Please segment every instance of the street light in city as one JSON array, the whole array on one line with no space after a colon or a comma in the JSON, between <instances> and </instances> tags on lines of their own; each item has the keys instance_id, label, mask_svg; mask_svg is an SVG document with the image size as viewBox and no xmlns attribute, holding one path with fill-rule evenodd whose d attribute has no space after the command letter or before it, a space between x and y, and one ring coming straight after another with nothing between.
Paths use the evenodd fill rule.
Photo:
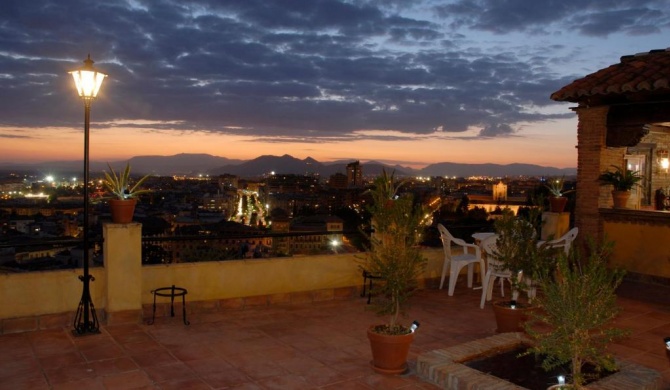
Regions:
<instances>
[{"instance_id":1,"label":"street light in city","mask_svg":"<svg viewBox=\"0 0 670 390\"><path fill-rule=\"evenodd\" d=\"M89 273L89 187L89 132L91 103L97 95L104 79L107 75L96 70L93 66L94 61L90 58L89 54L82 67L74 71L69 72L73 76L78 94L83 100L85 109L84 126L84 207L83 234L83 276L78 277L83 283L82 296L74 320L74 333L80 335L99 333L99 324L93 303L90 294L90 281L95 279Z\"/></svg>"}]
</instances>

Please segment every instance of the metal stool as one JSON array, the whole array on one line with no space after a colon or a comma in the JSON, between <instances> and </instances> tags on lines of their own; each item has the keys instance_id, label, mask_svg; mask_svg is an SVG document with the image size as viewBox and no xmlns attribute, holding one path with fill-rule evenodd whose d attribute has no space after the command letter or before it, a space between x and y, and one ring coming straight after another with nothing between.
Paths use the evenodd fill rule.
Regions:
<instances>
[{"instance_id":1,"label":"metal stool","mask_svg":"<svg viewBox=\"0 0 670 390\"><path fill-rule=\"evenodd\" d=\"M366 294L366 284L368 285L367 288L367 304L371 304L371 297L373 284L373 280L378 279L383 279L379 276L377 276L372 274L366 270L363 270L363 271L362 275L364 279L363 284L363 290L360 297L364 297Z\"/></svg>"},{"instance_id":2,"label":"metal stool","mask_svg":"<svg viewBox=\"0 0 670 390\"><path fill-rule=\"evenodd\" d=\"M152 320L147 324L151 325L155 322L156 302L156 296L166 297L170 297L171 301L171 317L175 317L174 310L174 301L175 297L182 296L183 321L185 325L191 324L187 321L186 316L185 297L188 292L185 288L175 287L175 284L170 287L165 287L156 289L150 291L154 295L152 316Z\"/></svg>"}]
</instances>

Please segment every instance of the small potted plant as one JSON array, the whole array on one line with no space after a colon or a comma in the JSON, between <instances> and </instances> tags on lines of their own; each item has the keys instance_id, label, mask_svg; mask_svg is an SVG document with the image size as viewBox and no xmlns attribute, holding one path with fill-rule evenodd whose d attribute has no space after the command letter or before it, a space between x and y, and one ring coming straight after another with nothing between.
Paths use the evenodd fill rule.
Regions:
<instances>
[{"instance_id":1,"label":"small potted plant","mask_svg":"<svg viewBox=\"0 0 670 390\"><path fill-rule=\"evenodd\" d=\"M624 274L622 270L612 270L607 267L607 260L612 250L612 242L597 246L590 239L588 261L581 261L578 252L572 250L570 258L563 253L558 256L556 267L544 267L537 270L534 278L544 293L537 297L537 303L542 307L541 311L532 312L531 320L524 326L534 345L525 353L534 353L543 358L542 367L547 370L570 364L571 375L568 379L570 385L556 388L570 388L581 389L586 379L592 379L583 370L584 364L590 364L594 369L594 375L602 371L612 371L616 369L614 357L605 350L608 344L627 335L627 330L612 327L612 322L619 311L615 291L622 281Z\"/></svg>"},{"instance_id":2,"label":"small potted plant","mask_svg":"<svg viewBox=\"0 0 670 390\"><path fill-rule=\"evenodd\" d=\"M385 171L376 180L372 191L373 203L370 209L374 233L371 238L371 247L362 266L364 270L377 277L379 281L372 288L372 306L380 316L388 316L388 323L370 326L367 331L373 354L372 366L378 372L388 374L400 374L406 371L407 367L406 361L410 345L414 336L413 332L417 325L406 326L399 323L399 317L403 314L411 295L417 287L417 280L425 267L426 261L418 244L420 237L418 233L423 215L421 207L415 204L412 197L408 193L397 197L397 191L401 184L397 183L392 175L387 175Z\"/></svg>"},{"instance_id":3,"label":"small potted plant","mask_svg":"<svg viewBox=\"0 0 670 390\"><path fill-rule=\"evenodd\" d=\"M551 178L546 181L545 187L550 191L549 201L550 207L550 211L559 213L563 212L567 203L568 199L564 195L568 193L575 191L573 190L564 190L565 181L564 176L560 178Z\"/></svg>"},{"instance_id":4,"label":"small potted plant","mask_svg":"<svg viewBox=\"0 0 670 390\"><path fill-rule=\"evenodd\" d=\"M523 330L523 323L528 317L529 313L534 307L533 303L534 291L532 277L538 267L544 267L551 259L546 248L537 245L537 225L541 211L540 207L531 207L525 217L518 217L510 209L504 209L501 217L496 220L494 225L497 236L496 247L493 255L500 263L502 268L511 272L510 282L512 287L512 299L494 302L493 307L499 332L515 332ZM526 294L527 300L520 300L522 291Z\"/></svg>"},{"instance_id":5,"label":"small potted plant","mask_svg":"<svg viewBox=\"0 0 670 390\"><path fill-rule=\"evenodd\" d=\"M135 206L137 201L135 197L143 193L149 192L150 190L139 188L150 175L147 175L141 178L131 185L130 172L130 166L128 162L123 172L117 174L108 162L109 172L104 172L105 176L104 185L113 198L109 200L112 219L112 223L128 223L132 222Z\"/></svg>"},{"instance_id":6,"label":"small potted plant","mask_svg":"<svg viewBox=\"0 0 670 390\"><path fill-rule=\"evenodd\" d=\"M642 177L638 171L634 171L624 168L618 166L612 165L613 169L601 173L598 178L601 185L612 185L613 208L625 208L628 200L630 196L630 192L634 187L639 185Z\"/></svg>"}]
</instances>

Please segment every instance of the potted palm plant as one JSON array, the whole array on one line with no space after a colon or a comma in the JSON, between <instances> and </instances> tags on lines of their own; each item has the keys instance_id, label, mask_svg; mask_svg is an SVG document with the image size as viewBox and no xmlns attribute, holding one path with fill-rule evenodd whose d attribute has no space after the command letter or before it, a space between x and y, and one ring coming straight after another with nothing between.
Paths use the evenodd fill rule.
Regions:
<instances>
[{"instance_id":1,"label":"potted palm plant","mask_svg":"<svg viewBox=\"0 0 670 390\"><path fill-rule=\"evenodd\" d=\"M613 169L601 173L598 178L601 185L612 185L613 208L626 208L626 204L630 196L630 192L634 187L639 185L642 177L638 171L634 171L624 168L618 166L612 165Z\"/></svg>"},{"instance_id":2,"label":"potted palm plant","mask_svg":"<svg viewBox=\"0 0 670 390\"><path fill-rule=\"evenodd\" d=\"M388 316L388 322L369 327L367 332L373 355L372 366L378 372L389 374L399 374L405 372L407 368L406 361L410 345L413 339L413 327L400 324L399 320L407 305L410 297L417 287L417 280L425 267L426 261L418 245L419 239L418 231L423 214L420 206L414 204L413 198L408 194L397 196L398 189L402 184L395 181L393 174L387 175L384 170L381 176L376 179L372 191L373 203L370 209L374 233L371 238L371 247L366 256L363 267L367 272L378 277L379 282L374 285L372 292L373 297L372 306L380 316Z\"/></svg>"},{"instance_id":3,"label":"potted palm plant","mask_svg":"<svg viewBox=\"0 0 670 390\"><path fill-rule=\"evenodd\" d=\"M609 241L597 247L591 239L589 243L589 255L586 261L581 261L578 252L572 251L570 258L562 252L559 256L555 267L542 267L537 270L535 278L543 293L537 299L537 303L542 307L541 311L533 312L531 320L525 325L525 330L533 342L532 347L525 353L533 353L543 357L542 367L547 370L569 364L571 376L567 378L571 387L556 387L581 389L587 379L592 379L583 370L585 364L590 364L594 369L594 375L602 371L614 371L616 367L613 356L606 351L607 345L615 340L626 336L627 330L612 327L612 323L619 310L616 301L615 291L622 281L625 271L607 268L607 259L612 251L613 244Z\"/></svg>"},{"instance_id":4,"label":"potted palm plant","mask_svg":"<svg viewBox=\"0 0 670 390\"><path fill-rule=\"evenodd\" d=\"M108 162L109 172L105 172L104 186L111 195L112 199L109 200L112 219L112 223L128 223L132 222L135 207L137 201L135 197L143 193L149 192L149 190L139 188L149 176L148 174L131 185L130 168L129 162L125 167L124 171L117 174Z\"/></svg>"},{"instance_id":5,"label":"potted palm plant","mask_svg":"<svg viewBox=\"0 0 670 390\"><path fill-rule=\"evenodd\" d=\"M560 178L552 178L546 181L545 187L550 191L549 201L550 207L550 211L559 213L563 212L567 203L568 199L564 196L568 193L575 191L573 190L564 190L565 179L564 176Z\"/></svg>"}]
</instances>

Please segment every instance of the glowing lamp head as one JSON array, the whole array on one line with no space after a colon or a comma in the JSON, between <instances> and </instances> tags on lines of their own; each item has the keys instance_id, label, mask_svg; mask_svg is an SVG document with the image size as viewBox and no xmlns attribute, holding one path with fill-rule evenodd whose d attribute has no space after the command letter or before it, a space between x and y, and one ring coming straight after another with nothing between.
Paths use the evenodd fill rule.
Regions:
<instances>
[{"instance_id":1,"label":"glowing lamp head","mask_svg":"<svg viewBox=\"0 0 670 390\"><path fill-rule=\"evenodd\" d=\"M69 72L73 76L76 88L79 95L81 97L85 100L90 101L96 97L104 80L107 75L95 69L93 66L94 61L90 59L90 54L89 54L82 67L77 70Z\"/></svg>"}]
</instances>

